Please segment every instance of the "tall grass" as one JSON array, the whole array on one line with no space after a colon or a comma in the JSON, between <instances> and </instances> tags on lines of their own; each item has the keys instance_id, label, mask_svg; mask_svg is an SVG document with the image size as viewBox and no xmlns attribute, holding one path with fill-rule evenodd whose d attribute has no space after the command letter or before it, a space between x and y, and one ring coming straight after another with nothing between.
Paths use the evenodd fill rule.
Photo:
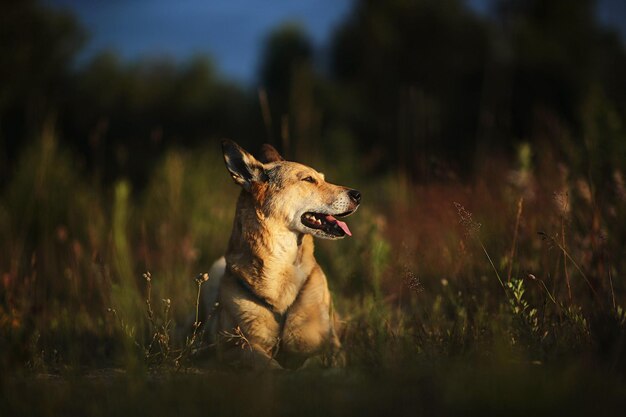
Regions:
<instances>
[{"instance_id":1,"label":"tall grass","mask_svg":"<svg viewBox=\"0 0 626 417\"><path fill-rule=\"evenodd\" d=\"M480 168L473 179L414 184L398 172L370 178L362 174L350 150L335 153L348 156L343 161L303 161L322 169L330 181L352 186L363 191L364 205L349 221L355 237L337 242L318 241L317 258L326 271L344 328L343 339L348 366L357 369L397 369L460 356L483 360L494 357L526 363L546 363L582 353L601 364L625 372L625 348L624 284L620 277L626 261L622 254L626 224L620 218L624 211L623 174L617 168L610 179L613 193L600 204L595 183L557 161L550 153L534 155L530 145L520 146L517 160L493 159ZM78 158L59 146L51 125L32 146L26 148L0 199L0 273L2 277L0 299L1 367L7 370L59 371L87 366L138 369L167 362L163 358L180 359L170 333L193 313L197 295L196 277L225 251L238 190L226 174L217 145L191 151L172 148L153 168L147 186L137 190L124 177L109 185L99 183L77 164ZM148 286L143 275L146 270L152 273Z\"/></svg>"}]
</instances>

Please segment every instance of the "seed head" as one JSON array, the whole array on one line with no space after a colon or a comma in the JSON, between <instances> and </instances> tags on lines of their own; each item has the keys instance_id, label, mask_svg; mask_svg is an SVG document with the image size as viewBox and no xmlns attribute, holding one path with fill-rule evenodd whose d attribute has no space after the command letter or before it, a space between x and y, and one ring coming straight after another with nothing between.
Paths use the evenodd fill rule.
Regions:
<instances>
[{"instance_id":1,"label":"seed head","mask_svg":"<svg viewBox=\"0 0 626 417\"><path fill-rule=\"evenodd\" d=\"M423 286L419 278L411 271L407 270L406 272L405 270L405 283L410 290L414 292L419 294L420 293L424 290Z\"/></svg>"},{"instance_id":2,"label":"seed head","mask_svg":"<svg viewBox=\"0 0 626 417\"><path fill-rule=\"evenodd\" d=\"M209 277L209 274L205 272L206 273L201 273L196 276L195 279L197 283L200 283L208 281Z\"/></svg>"},{"instance_id":3,"label":"seed head","mask_svg":"<svg viewBox=\"0 0 626 417\"><path fill-rule=\"evenodd\" d=\"M566 191L561 191L559 192L554 192L553 197L554 203L560 215L566 218L570 212L570 202L569 193Z\"/></svg>"},{"instance_id":4,"label":"seed head","mask_svg":"<svg viewBox=\"0 0 626 417\"><path fill-rule=\"evenodd\" d=\"M465 230L467 235L473 235L477 233L481 227L481 223L477 222L472 219L472 213L465 209L460 203L454 202L456 208L460 219L459 223L463 226Z\"/></svg>"}]
</instances>

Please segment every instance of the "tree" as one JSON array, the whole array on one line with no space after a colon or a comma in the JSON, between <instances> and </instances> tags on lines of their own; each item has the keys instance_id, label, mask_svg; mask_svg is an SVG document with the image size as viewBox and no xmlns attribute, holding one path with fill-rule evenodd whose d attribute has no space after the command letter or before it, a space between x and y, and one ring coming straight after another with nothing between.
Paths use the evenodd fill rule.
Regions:
<instances>
[{"instance_id":1,"label":"tree","mask_svg":"<svg viewBox=\"0 0 626 417\"><path fill-rule=\"evenodd\" d=\"M345 86L354 108L343 115L344 121L355 127L363 149L379 149L387 163L397 159L407 171L427 171L432 158L439 156L450 157L461 163L474 146L484 65L488 51L487 27L482 21L467 11L458 0L435 1L431 0L414 1L404 0L379 1L364 0L357 3L355 11L336 33L332 48L332 73L338 86Z\"/></svg>"},{"instance_id":2,"label":"tree","mask_svg":"<svg viewBox=\"0 0 626 417\"><path fill-rule=\"evenodd\" d=\"M313 47L308 37L299 26L292 24L287 24L280 27L269 35L263 50L260 68L261 98L261 105L269 108L269 113L264 109L268 136L267 140L272 141L279 137L282 150L287 156L292 157L290 148L307 153L308 145L312 140L311 136L312 120L314 111L313 91L316 80L312 65L313 53ZM294 141L298 142L298 146L292 146ZM268 102L263 102L266 96Z\"/></svg>"},{"instance_id":3,"label":"tree","mask_svg":"<svg viewBox=\"0 0 626 417\"><path fill-rule=\"evenodd\" d=\"M0 2L0 80L0 166L7 170L20 141L32 136L40 130L43 122L55 111L62 100L68 83L68 73L74 57L86 36L75 19L68 13L49 10L41 6L35 0L10 0Z\"/></svg>"}]
</instances>

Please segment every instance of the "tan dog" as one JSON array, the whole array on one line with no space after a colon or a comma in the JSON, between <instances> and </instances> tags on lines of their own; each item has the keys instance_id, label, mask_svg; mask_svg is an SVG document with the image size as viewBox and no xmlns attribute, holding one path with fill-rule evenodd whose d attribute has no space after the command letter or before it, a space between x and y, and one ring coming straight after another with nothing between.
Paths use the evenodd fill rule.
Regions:
<instances>
[{"instance_id":1,"label":"tan dog","mask_svg":"<svg viewBox=\"0 0 626 417\"><path fill-rule=\"evenodd\" d=\"M360 195L358 191L326 182L323 174L305 165L286 161L269 145L264 145L260 159L256 159L232 141L224 141L222 145L226 166L234 181L243 188L238 200L232 232L225 257L216 262L210 272L210 281L203 290L200 315L209 334L214 335L224 359L231 361L236 359L247 366L276 368L299 365L307 358L322 352L337 351L340 347L331 299L325 275L314 258L313 236L328 239L338 239L351 234L346 224L336 218L351 215L359 207Z\"/></svg>"}]
</instances>

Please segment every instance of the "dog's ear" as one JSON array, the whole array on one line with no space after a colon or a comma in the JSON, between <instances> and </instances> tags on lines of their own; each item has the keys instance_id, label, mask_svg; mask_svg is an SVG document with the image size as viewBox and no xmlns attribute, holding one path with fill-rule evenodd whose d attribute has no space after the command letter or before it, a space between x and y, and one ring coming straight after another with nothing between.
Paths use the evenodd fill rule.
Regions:
<instances>
[{"instance_id":1,"label":"dog's ear","mask_svg":"<svg viewBox=\"0 0 626 417\"><path fill-rule=\"evenodd\" d=\"M259 154L259 160L263 163L267 163L279 161L283 161L284 159L275 148L271 145L266 143L262 145Z\"/></svg>"},{"instance_id":2,"label":"dog's ear","mask_svg":"<svg viewBox=\"0 0 626 417\"><path fill-rule=\"evenodd\" d=\"M225 164L231 176L235 182L243 187L246 191L250 191L253 183L266 181L266 176L263 165L250 154L233 141L229 140L222 140L222 147Z\"/></svg>"}]
</instances>

